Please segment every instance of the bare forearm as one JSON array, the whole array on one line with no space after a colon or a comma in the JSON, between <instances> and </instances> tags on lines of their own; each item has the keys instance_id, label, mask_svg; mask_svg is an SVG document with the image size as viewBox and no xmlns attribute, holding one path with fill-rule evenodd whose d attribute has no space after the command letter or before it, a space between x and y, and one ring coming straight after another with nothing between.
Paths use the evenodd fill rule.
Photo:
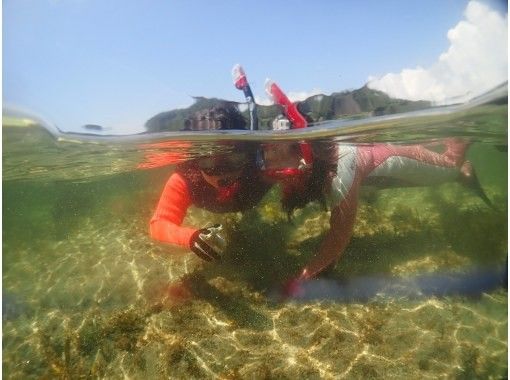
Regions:
<instances>
[{"instance_id":1,"label":"bare forearm","mask_svg":"<svg viewBox=\"0 0 510 380\"><path fill-rule=\"evenodd\" d=\"M356 217L357 203L356 199L351 199L349 203L347 199L339 206L333 208L330 220L330 229L321 244L317 252L308 265L303 270L300 276L301 280L309 279L315 276L323 270L338 260L350 241Z\"/></svg>"}]
</instances>

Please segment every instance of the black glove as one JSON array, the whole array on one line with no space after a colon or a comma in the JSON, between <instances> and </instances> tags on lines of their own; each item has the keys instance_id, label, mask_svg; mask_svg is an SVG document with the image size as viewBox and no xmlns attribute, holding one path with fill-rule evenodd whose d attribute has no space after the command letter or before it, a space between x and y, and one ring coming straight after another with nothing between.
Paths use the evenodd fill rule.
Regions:
<instances>
[{"instance_id":1,"label":"black glove","mask_svg":"<svg viewBox=\"0 0 510 380\"><path fill-rule=\"evenodd\" d=\"M191 236L190 242L191 250L200 258L207 261L219 260L221 259L220 255L226 247L226 242L222 234L223 227L218 224L213 226L198 230Z\"/></svg>"}]
</instances>

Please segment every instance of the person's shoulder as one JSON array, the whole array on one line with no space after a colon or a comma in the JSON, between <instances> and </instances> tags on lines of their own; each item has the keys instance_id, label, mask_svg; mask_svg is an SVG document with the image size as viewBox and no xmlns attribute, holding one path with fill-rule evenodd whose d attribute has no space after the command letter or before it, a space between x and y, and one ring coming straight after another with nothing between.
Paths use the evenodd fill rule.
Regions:
<instances>
[{"instance_id":1,"label":"person's shoulder","mask_svg":"<svg viewBox=\"0 0 510 380\"><path fill-rule=\"evenodd\" d=\"M170 176L167 181L166 187L180 187L178 188L186 187L187 189L188 185L187 180L183 174L179 172L173 172Z\"/></svg>"}]
</instances>

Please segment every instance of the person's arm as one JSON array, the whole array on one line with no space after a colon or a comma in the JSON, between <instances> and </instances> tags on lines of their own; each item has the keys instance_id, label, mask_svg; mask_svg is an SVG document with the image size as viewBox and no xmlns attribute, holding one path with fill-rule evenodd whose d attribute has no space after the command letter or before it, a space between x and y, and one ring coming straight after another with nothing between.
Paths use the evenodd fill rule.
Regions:
<instances>
[{"instance_id":1,"label":"person's arm","mask_svg":"<svg viewBox=\"0 0 510 380\"><path fill-rule=\"evenodd\" d=\"M322 242L318 250L310 262L303 270L297 280L307 280L315 276L323 270L338 260L350 241L352 234L357 212L357 208L359 184L356 184L350 191L349 195L339 204L332 208L330 220L330 228Z\"/></svg>"},{"instance_id":2,"label":"person's arm","mask_svg":"<svg viewBox=\"0 0 510 380\"><path fill-rule=\"evenodd\" d=\"M152 238L159 241L178 245L189 249L192 235L198 230L195 228L182 227L181 225L188 209L191 204L191 200L188 187L183 177L177 173L173 173L167 182L161 196L154 214L150 222L150 234Z\"/></svg>"},{"instance_id":3,"label":"person's arm","mask_svg":"<svg viewBox=\"0 0 510 380\"><path fill-rule=\"evenodd\" d=\"M372 148L361 148L343 147L339 154L340 158L337 165L337 173L336 177L332 179L329 191L329 198L333 205L330 218L330 228L320 245L318 250L310 262L303 270L298 277L298 281L310 279L338 260L350 241L355 223L358 205L358 197L362 181L369 171L373 169Z\"/></svg>"}]
</instances>

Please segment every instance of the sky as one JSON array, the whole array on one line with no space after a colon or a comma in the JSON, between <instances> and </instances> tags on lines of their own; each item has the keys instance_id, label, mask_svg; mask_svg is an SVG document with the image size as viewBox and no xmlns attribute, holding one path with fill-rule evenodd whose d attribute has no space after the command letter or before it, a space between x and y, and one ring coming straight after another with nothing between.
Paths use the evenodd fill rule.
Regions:
<instances>
[{"instance_id":1,"label":"sky","mask_svg":"<svg viewBox=\"0 0 510 380\"><path fill-rule=\"evenodd\" d=\"M191 105L195 96L214 97L244 102L243 94L232 85L231 70L236 62L243 65L257 101L262 104L270 103L264 92L265 78L272 78L294 100L302 100L310 95L356 89L366 84L398 98L431 100L440 104L467 99L508 80L508 21L506 0L359 1L350 0L292 1L258 0L251 3L244 1L154 0L146 2L131 0L118 1L84 0L3 0L2 79L3 105L36 113L53 122L61 131L81 131L84 124L100 124L110 133L123 134L142 132L146 121L157 113Z\"/></svg>"}]
</instances>

